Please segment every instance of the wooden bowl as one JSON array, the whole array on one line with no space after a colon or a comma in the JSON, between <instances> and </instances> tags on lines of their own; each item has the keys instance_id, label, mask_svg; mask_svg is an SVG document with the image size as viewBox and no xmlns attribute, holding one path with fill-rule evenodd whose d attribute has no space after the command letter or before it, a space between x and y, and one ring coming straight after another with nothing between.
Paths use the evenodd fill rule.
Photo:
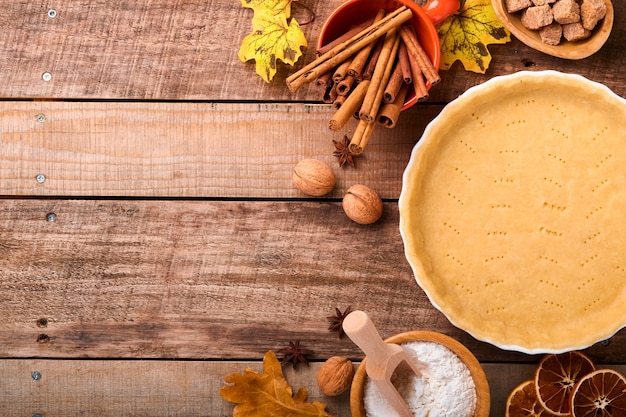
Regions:
<instances>
[{"instance_id":1,"label":"wooden bowl","mask_svg":"<svg viewBox=\"0 0 626 417\"><path fill-rule=\"evenodd\" d=\"M458 356L468 369L475 385L477 402L474 417L489 417L490 411L490 391L487 378L481 365L471 352L461 343L450 337L440 333L429 331L410 331L395 335L387 339L386 342L399 344L417 341L422 341L435 342L447 347L451 350ZM367 417L365 412L363 395L365 384L367 377L365 366L367 358L364 358L356 372L352 384L350 394L350 408L353 417Z\"/></svg>"},{"instance_id":2,"label":"wooden bowl","mask_svg":"<svg viewBox=\"0 0 626 417\"><path fill-rule=\"evenodd\" d=\"M511 13L508 12L505 5L505 0L491 0L496 14L507 29L523 43L532 48L547 54L561 58L574 60L586 58L598 51L606 42L611 32L614 19L614 12L613 5L611 0L604 0L607 7L607 11L606 15L593 30L589 38L575 42L563 41L558 45L549 45L541 41L539 31L527 29L521 22L521 12Z\"/></svg>"}]
</instances>

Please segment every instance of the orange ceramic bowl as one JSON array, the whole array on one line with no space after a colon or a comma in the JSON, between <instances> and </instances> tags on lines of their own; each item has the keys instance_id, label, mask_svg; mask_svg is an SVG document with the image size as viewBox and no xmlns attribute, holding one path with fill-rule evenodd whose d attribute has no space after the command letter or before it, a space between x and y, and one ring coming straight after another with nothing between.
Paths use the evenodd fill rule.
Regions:
<instances>
[{"instance_id":1,"label":"orange ceramic bowl","mask_svg":"<svg viewBox=\"0 0 626 417\"><path fill-rule=\"evenodd\" d=\"M410 21L416 31L419 42L433 63L438 69L441 55L439 39L435 25L456 11L459 7L459 0L432 0L422 8L412 0L347 0L335 9L328 17L321 28L317 43L317 49L332 41L346 32L352 27L360 24L374 17L380 9L384 9L388 12L392 12L400 7L405 6L411 10L413 15ZM406 109L418 102L414 90L407 95L402 110ZM429 83L426 88L430 88Z\"/></svg>"}]
</instances>

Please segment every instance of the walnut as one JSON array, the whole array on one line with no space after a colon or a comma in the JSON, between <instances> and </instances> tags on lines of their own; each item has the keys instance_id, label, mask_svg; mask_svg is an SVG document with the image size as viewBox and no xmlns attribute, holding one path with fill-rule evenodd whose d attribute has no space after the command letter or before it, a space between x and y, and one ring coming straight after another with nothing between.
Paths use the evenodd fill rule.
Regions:
<instances>
[{"instance_id":1,"label":"walnut","mask_svg":"<svg viewBox=\"0 0 626 417\"><path fill-rule=\"evenodd\" d=\"M381 217L383 209L382 200L376 192L365 185L357 184L350 187L347 191L343 199L343 208L347 216L352 220L360 224L370 224L375 222Z\"/></svg>"},{"instance_id":2,"label":"walnut","mask_svg":"<svg viewBox=\"0 0 626 417\"><path fill-rule=\"evenodd\" d=\"M294 168L292 179L295 187L307 195L319 197L328 193L334 188L336 181L335 175L331 167L324 162L314 159L303 159Z\"/></svg>"},{"instance_id":3,"label":"walnut","mask_svg":"<svg viewBox=\"0 0 626 417\"><path fill-rule=\"evenodd\" d=\"M328 359L320 368L317 375L317 382L320 389L323 394L329 396L337 396L345 392L350 388L355 372L352 362L348 358L340 356L333 356Z\"/></svg>"}]
</instances>

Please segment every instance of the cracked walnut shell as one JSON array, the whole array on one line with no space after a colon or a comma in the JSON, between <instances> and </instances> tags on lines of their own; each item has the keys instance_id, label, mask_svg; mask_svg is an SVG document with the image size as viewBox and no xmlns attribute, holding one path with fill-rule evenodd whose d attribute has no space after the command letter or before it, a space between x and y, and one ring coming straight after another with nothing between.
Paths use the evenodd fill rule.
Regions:
<instances>
[{"instance_id":1,"label":"cracked walnut shell","mask_svg":"<svg viewBox=\"0 0 626 417\"><path fill-rule=\"evenodd\" d=\"M329 396L337 396L345 392L350 388L355 372L353 364L348 358L340 356L333 356L328 359L320 368L317 375L317 382L320 389L323 394Z\"/></svg>"},{"instance_id":2,"label":"cracked walnut shell","mask_svg":"<svg viewBox=\"0 0 626 417\"><path fill-rule=\"evenodd\" d=\"M373 190L365 185L355 184L348 189L343 199L343 208L347 216L352 220L360 224L370 224L375 222L382 216L383 206L380 196Z\"/></svg>"},{"instance_id":3,"label":"cracked walnut shell","mask_svg":"<svg viewBox=\"0 0 626 417\"><path fill-rule=\"evenodd\" d=\"M305 159L298 162L294 168L292 179L295 187L307 195L318 197L322 196L330 192L334 187L336 182L336 178L332 169L329 165L322 161L314 159Z\"/></svg>"}]
</instances>

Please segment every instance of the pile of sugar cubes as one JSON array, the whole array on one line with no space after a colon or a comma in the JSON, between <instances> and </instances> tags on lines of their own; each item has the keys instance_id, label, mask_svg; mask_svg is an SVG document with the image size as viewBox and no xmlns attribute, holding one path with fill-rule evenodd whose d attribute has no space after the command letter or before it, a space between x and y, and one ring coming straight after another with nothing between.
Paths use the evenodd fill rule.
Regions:
<instances>
[{"instance_id":1,"label":"pile of sugar cubes","mask_svg":"<svg viewBox=\"0 0 626 417\"><path fill-rule=\"evenodd\" d=\"M559 45L563 37L568 41L576 41L584 39L590 36L597 23L605 17L607 8L604 0L504 0L508 13L521 12L521 22L527 29L538 30L542 41L550 45Z\"/></svg>"}]
</instances>

